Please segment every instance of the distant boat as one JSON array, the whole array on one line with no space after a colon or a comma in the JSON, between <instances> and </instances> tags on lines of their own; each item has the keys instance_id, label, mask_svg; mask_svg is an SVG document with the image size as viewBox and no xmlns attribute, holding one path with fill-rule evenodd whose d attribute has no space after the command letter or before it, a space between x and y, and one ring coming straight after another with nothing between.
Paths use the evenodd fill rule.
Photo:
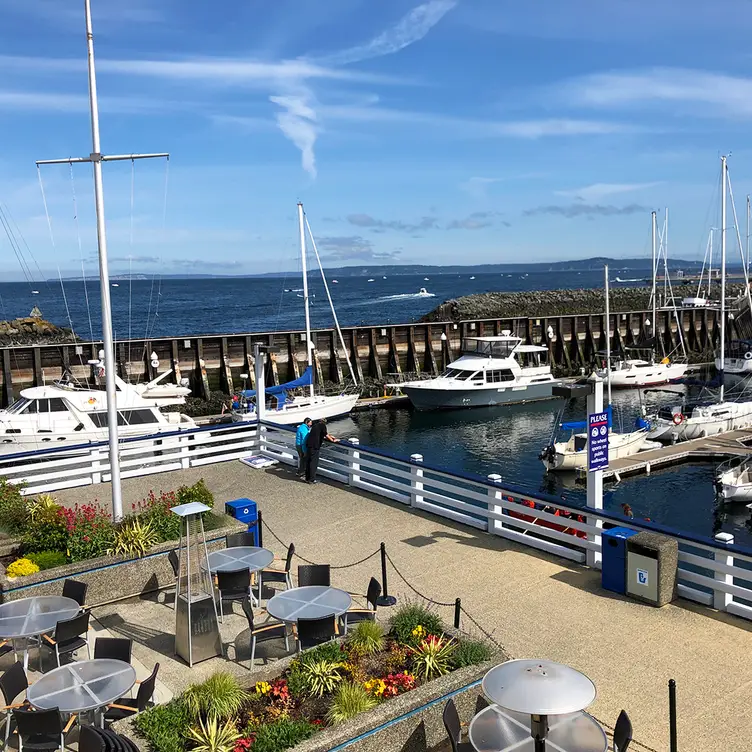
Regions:
<instances>
[{"instance_id":1,"label":"distant boat","mask_svg":"<svg viewBox=\"0 0 752 752\"><path fill-rule=\"evenodd\" d=\"M119 284L117 283L112 283L112 287L119 287Z\"/></svg>"},{"instance_id":2,"label":"distant boat","mask_svg":"<svg viewBox=\"0 0 752 752\"><path fill-rule=\"evenodd\" d=\"M375 281L375 280L371 278L366 281L370 283L371 283Z\"/></svg>"},{"instance_id":3,"label":"distant boat","mask_svg":"<svg viewBox=\"0 0 752 752\"><path fill-rule=\"evenodd\" d=\"M338 284L338 280L334 279L332 280L332 284Z\"/></svg>"},{"instance_id":4,"label":"distant boat","mask_svg":"<svg viewBox=\"0 0 752 752\"><path fill-rule=\"evenodd\" d=\"M382 279L387 279L387 277L386 276L382 276Z\"/></svg>"},{"instance_id":5,"label":"distant boat","mask_svg":"<svg viewBox=\"0 0 752 752\"><path fill-rule=\"evenodd\" d=\"M418 293L417 294L418 296L427 297L434 297L433 293L429 293L425 287L421 287Z\"/></svg>"},{"instance_id":6,"label":"distant boat","mask_svg":"<svg viewBox=\"0 0 752 752\"><path fill-rule=\"evenodd\" d=\"M472 276L468 279L472 280L475 280L475 276Z\"/></svg>"},{"instance_id":7,"label":"distant boat","mask_svg":"<svg viewBox=\"0 0 752 752\"><path fill-rule=\"evenodd\" d=\"M31 290L32 294L39 294L39 291L37 290Z\"/></svg>"},{"instance_id":8,"label":"distant boat","mask_svg":"<svg viewBox=\"0 0 752 752\"><path fill-rule=\"evenodd\" d=\"M428 277L424 277L424 281L429 281L429 278Z\"/></svg>"}]
</instances>

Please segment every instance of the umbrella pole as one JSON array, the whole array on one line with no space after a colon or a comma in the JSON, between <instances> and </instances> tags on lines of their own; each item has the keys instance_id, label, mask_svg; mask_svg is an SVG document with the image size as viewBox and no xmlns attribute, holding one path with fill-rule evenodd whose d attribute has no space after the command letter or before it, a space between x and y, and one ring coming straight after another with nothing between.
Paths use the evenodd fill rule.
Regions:
<instances>
[{"instance_id":1,"label":"umbrella pole","mask_svg":"<svg viewBox=\"0 0 752 752\"><path fill-rule=\"evenodd\" d=\"M547 715L541 715L531 714L531 733L534 739L534 752L545 752L546 748L545 740L548 733L548 719Z\"/></svg>"}]
</instances>

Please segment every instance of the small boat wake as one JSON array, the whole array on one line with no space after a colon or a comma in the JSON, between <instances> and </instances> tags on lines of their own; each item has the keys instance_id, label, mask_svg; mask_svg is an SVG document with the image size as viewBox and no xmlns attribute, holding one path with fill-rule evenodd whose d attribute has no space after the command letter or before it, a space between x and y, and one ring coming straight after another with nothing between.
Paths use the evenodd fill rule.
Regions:
<instances>
[{"instance_id":1,"label":"small boat wake","mask_svg":"<svg viewBox=\"0 0 752 752\"><path fill-rule=\"evenodd\" d=\"M643 281L639 278L637 278L623 279L617 276L614 281L618 283L631 283Z\"/></svg>"},{"instance_id":2,"label":"small boat wake","mask_svg":"<svg viewBox=\"0 0 752 752\"><path fill-rule=\"evenodd\" d=\"M395 294L379 298L378 301L399 300L435 297L435 294L428 292L425 288L421 288L419 292L415 293Z\"/></svg>"}]
</instances>

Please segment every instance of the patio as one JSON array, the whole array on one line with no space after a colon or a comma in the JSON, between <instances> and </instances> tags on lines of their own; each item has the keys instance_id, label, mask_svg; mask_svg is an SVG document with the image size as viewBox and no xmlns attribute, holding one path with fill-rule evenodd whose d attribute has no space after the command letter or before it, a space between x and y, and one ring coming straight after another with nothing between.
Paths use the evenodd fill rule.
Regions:
<instances>
[{"instance_id":1,"label":"patio","mask_svg":"<svg viewBox=\"0 0 752 752\"><path fill-rule=\"evenodd\" d=\"M745 717L752 701L752 682L745 662L752 644L748 625L741 620L681 600L662 609L651 608L601 590L599 573L423 513L333 484L303 485L285 467L256 471L236 462L124 481L124 499L141 498L147 491L204 478L219 504L245 495L256 500L270 529L264 530L264 545L282 556L285 547L270 534L271 529L286 544L293 540L298 553L313 561L338 565L358 561L385 542L390 556L408 582L427 597L448 603L461 596L463 607L515 657L543 657L577 667L595 682L599 695L589 710L603 723L612 727L621 708L627 709L634 725L636 749L664 749L668 739L667 679L677 679L680 749L746 751L748 734L737 719ZM97 623L112 633L134 639L134 656L145 668L161 662L160 679L167 693L176 693L220 668L250 678L247 644L241 644L248 625L238 609L220 628L225 643L240 635L240 663L217 658L197 665L191 670L173 657L174 613L161 594L93 608ZM362 593L370 576L381 577L376 557L357 566L332 571L332 585ZM62 503L107 499L107 485L57 493ZM390 567L388 589L402 600L413 594ZM469 631L473 627L464 616L462 626ZM443 608L445 619L451 622L452 612Z\"/></svg>"}]
</instances>

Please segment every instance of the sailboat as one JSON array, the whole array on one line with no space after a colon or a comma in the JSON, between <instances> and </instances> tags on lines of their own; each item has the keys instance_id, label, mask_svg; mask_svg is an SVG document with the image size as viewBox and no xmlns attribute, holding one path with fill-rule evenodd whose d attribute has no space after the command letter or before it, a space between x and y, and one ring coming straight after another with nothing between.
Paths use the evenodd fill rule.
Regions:
<instances>
[{"instance_id":1,"label":"sailboat","mask_svg":"<svg viewBox=\"0 0 752 752\"><path fill-rule=\"evenodd\" d=\"M676 380L684 376L688 367L681 326L678 328L683 356L672 360L670 355L656 362L655 351L657 343L657 270L658 263L656 211L652 211L651 217L652 261L652 321L647 323L652 327L650 342L625 348L636 355L646 354L647 358L633 357L625 352L624 357L612 359L610 371L608 375L614 388L630 388L656 386ZM667 214L662 239L662 246L665 242L667 233ZM598 371L600 378L607 378L604 370ZM668 280L668 270L665 264L666 277ZM663 250L665 259L666 250L664 245Z\"/></svg>"},{"instance_id":2,"label":"sailboat","mask_svg":"<svg viewBox=\"0 0 752 752\"><path fill-rule=\"evenodd\" d=\"M611 402L612 378L610 342L611 343L608 266L604 266L605 281L606 321L606 374L608 393L608 406L606 410L608 417L609 439L609 461L633 455L640 451L647 438L648 422L639 417L636 422L634 431L623 433L614 432L612 428L612 407ZM560 423L556 430L570 430L571 434L567 440L558 442L554 440L540 452L539 457L547 471L569 471L584 470L587 466L587 425L586 421Z\"/></svg>"},{"instance_id":3,"label":"sailboat","mask_svg":"<svg viewBox=\"0 0 752 752\"><path fill-rule=\"evenodd\" d=\"M298 203L298 212L303 282L303 295L305 315L307 368L299 378L283 384L266 387L264 391L266 397L271 398L266 405L265 418L272 422L288 425L301 423L307 418L313 419L332 418L348 414L354 408L360 393L341 393L337 395L324 395L315 393L313 373L313 347L311 331L307 263L306 229L311 240L333 316L340 343L345 354L353 383L357 383L334 307L318 252L302 204ZM233 403L233 421L257 420L256 401L257 396L256 390L242 390ZM307 388L308 394L290 396L290 392Z\"/></svg>"},{"instance_id":4,"label":"sailboat","mask_svg":"<svg viewBox=\"0 0 752 752\"><path fill-rule=\"evenodd\" d=\"M728 431L752 426L752 402L725 400L724 374L726 339L726 302L725 297L726 275L726 209L728 189L728 169L726 156L721 156L721 222L720 226L721 240L720 344L718 363L718 374L720 385L717 399L685 401L680 404L670 404L662 406L651 422L650 439L666 442L674 442L704 437Z\"/></svg>"}]
</instances>

